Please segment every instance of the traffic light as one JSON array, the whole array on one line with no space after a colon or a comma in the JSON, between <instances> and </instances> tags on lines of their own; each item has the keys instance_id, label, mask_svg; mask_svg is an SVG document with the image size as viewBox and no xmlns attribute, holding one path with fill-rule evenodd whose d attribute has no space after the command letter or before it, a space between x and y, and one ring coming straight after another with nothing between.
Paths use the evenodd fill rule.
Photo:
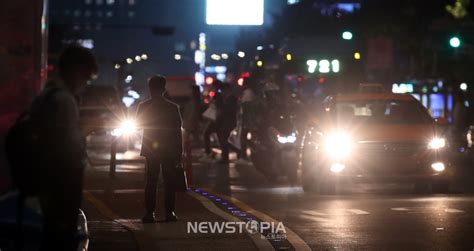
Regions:
<instances>
[{"instance_id":1,"label":"traffic light","mask_svg":"<svg viewBox=\"0 0 474 251\"><path fill-rule=\"evenodd\" d=\"M450 38L449 43L451 47L456 48L460 47L461 45L461 41L459 37L455 36L454 36Z\"/></svg>"}]
</instances>

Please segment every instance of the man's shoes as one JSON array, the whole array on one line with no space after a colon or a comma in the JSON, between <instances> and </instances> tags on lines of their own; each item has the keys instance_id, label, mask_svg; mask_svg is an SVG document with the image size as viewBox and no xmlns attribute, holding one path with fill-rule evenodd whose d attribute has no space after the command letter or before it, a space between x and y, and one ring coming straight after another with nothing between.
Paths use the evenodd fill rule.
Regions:
<instances>
[{"instance_id":1,"label":"man's shoes","mask_svg":"<svg viewBox=\"0 0 474 251\"><path fill-rule=\"evenodd\" d=\"M172 213L167 214L164 220L158 221L161 222L176 222L178 219L174 212L170 212Z\"/></svg>"},{"instance_id":2,"label":"man's shoes","mask_svg":"<svg viewBox=\"0 0 474 251\"><path fill-rule=\"evenodd\" d=\"M142 223L146 224L149 223L156 223L156 221L155 214L153 213L147 213L142 219Z\"/></svg>"}]
</instances>

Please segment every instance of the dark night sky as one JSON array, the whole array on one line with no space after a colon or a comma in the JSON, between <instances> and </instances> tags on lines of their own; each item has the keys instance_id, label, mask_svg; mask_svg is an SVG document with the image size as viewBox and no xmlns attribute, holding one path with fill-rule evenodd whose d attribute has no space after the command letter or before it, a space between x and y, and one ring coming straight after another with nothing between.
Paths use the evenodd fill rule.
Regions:
<instances>
[{"instance_id":1,"label":"dark night sky","mask_svg":"<svg viewBox=\"0 0 474 251\"><path fill-rule=\"evenodd\" d=\"M205 32L208 36L208 49L210 53L230 53L234 52L234 41L241 27L236 26L208 26L205 22L205 0L136 0L136 5L132 7L126 6L127 0L115 0L117 4L121 3L128 8L133 9L136 14L131 20L124 15L116 15L111 19L100 20L105 26L100 31L84 31L85 37L93 38L95 45L94 51L102 65L100 77L98 81L102 84L115 81L115 76L112 61L134 56L138 54L147 53L150 59L147 63L141 62L128 68L136 75L138 81L143 81L146 75L161 73L167 75L192 75L195 68L193 61L193 52L190 48L190 42L198 39L199 32ZM138 28L107 28L106 24L149 25L171 26L175 28L175 34L170 36L156 36L148 29ZM53 16L52 21L56 20L61 9L69 9L73 10L78 7L86 9L91 8L97 8L97 6L84 5L82 1L78 0L65 1L57 0L51 0L51 10L57 14ZM277 12L286 4L286 0L265 0L265 16L264 25L257 29L262 29L271 23L270 13ZM177 52L183 55L184 60L175 61L172 56ZM107 9L105 4L100 8Z\"/></svg>"}]
</instances>

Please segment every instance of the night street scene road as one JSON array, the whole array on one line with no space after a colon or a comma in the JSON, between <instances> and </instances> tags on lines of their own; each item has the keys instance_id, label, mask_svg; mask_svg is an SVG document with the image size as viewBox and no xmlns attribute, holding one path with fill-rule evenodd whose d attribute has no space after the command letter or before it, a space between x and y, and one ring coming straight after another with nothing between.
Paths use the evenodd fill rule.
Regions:
<instances>
[{"instance_id":1,"label":"night street scene road","mask_svg":"<svg viewBox=\"0 0 474 251\"><path fill-rule=\"evenodd\" d=\"M73 251L240 250L474 250L474 65L474 2L467 0L155 0L5 0L0 2L0 251L59 250Z\"/></svg>"}]
</instances>

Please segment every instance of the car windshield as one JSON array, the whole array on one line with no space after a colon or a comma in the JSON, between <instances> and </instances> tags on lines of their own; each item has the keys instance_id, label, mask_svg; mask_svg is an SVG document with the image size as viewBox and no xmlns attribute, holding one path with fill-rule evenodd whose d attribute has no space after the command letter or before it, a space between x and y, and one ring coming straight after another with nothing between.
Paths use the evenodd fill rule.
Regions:
<instances>
[{"instance_id":1,"label":"car windshield","mask_svg":"<svg viewBox=\"0 0 474 251\"><path fill-rule=\"evenodd\" d=\"M415 124L430 123L432 119L423 107L418 102L414 101L384 100L370 100L366 101L349 101L337 102L330 111L331 116L339 121L345 121L349 122L358 121L366 123L381 124Z\"/></svg>"}]
</instances>

